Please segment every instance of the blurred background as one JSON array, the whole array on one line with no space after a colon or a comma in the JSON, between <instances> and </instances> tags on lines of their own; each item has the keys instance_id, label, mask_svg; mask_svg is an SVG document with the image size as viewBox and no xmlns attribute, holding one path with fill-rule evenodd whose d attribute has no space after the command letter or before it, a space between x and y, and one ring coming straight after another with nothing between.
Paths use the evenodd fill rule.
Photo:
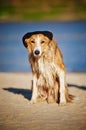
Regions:
<instances>
[{"instance_id":1,"label":"blurred background","mask_svg":"<svg viewBox=\"0 0 86 130\"><path fill-rule=\"evenodd\" d=\"M28 54L22 43L22 38L25 33L32 31L49 30L53 32L54 36L57 41L58 44L61 49L63 55L65 66L66 64L67 71L86 72L86 0L35 0L10 0L8 1L4 0L0 0L0 72L30 72L31 70L30 65L28 61Z\"/></svg>"}]
</instances>

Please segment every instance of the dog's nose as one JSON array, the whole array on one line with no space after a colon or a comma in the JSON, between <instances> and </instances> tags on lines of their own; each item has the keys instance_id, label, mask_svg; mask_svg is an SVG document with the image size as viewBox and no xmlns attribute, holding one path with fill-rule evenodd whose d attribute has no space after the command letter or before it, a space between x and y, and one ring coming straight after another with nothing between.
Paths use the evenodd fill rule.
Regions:
<instances>
[{"instance_id":1,"label":"dog's nose","mask_svg":"<svg viewBox=\"0 0 86 130\"><path fill-rule=\"evenodd\" d=\"M35 52L35 55L39 55L40 53L40 51L39 50L35 50L34 54Z\"/></svg>"}]
</instances>

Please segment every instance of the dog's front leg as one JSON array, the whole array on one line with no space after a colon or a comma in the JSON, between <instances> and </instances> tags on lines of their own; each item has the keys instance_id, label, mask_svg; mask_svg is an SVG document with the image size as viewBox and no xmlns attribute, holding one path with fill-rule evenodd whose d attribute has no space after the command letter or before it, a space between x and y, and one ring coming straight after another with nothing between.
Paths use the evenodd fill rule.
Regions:
<instances>
[{"instance_id":1,"label":"dog's front leg","mask_svg":"<svg viewBox=\"0 0 86 130\"><path fill-rule=\"evenodd\" d=\"M64 70L61 70L61 72L59 74L60 87L60 105L65 105L66 103L65 90L65 74Z\"/></svg>"},{"instance_id":2,"label":"dog's front leg","mask_svg":"<svg viewBox=\"0 0 86 130\"><path fill-rule=\"evenodd\" d=\"M35 74L33 76L33 80L32 93L32 97L30 102L32 103L32 104L37 102L38 93L37 82L37 78Z\"/></svg>"}]
</instances>

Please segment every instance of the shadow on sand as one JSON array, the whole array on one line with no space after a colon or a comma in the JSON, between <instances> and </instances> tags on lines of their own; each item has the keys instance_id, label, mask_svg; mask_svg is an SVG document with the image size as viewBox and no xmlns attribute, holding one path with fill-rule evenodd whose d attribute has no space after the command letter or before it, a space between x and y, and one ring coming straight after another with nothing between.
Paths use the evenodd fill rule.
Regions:
<instances>
[{"instance_id":1,"label":"shadow on sand","mask_svg":"<svg viewBox=\"0 0 86 130\"><path fill-rule=\"evenodd\" d=\"M15 88L10 87L8 88L3 88L3 90L5 90L15 94L19 94L25 97L26 99L31 100L32 92L31 90L27 89Z\"/></svg>"},{"instance_id":2,"label":"shadow on sand","mask_svg":"<svg viewBox=\"0 0 86 130\"><path fill-rule=\"evenodd\" d=\"M70 83L66 84L69 86L67 87L75 87L79 89L86 90L86 86L81 86L73 84L68 84Z\"/></svg>"},{"instance_id":3,"label":"shadow on sand","mask_svg":"<svg viewBox=\"0 0 86 130\"><path fill-rule=\"evenodd\" d=\"M11 93L23 95L26 99L31 100L32 92L32 91L28 89L14 88L11 87L7 88L3 88L3 90L11 92ZM73 84L68 84L68 87L75 87L79 89L86 90L86 86L80 86Z\"/></svg>"}]
</instances>

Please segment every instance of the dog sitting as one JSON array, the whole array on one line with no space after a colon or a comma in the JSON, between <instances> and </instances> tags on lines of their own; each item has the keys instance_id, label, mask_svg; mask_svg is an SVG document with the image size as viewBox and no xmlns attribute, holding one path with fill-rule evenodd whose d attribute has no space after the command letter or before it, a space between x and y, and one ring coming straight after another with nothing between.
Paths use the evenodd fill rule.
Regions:
<instances>
[{"instance_id":1,"label":"dog sitting","mask_svg":"<svg viewBox=\"0 0 86 130\"><path fill-rule=\"evenodd\" d=\"M32 94L31 103L35 103L40 101L38 100L47 100L48 103L52 103L55 102L61 104L59 105L64 105L68 102L71 102L73 98L73 96L71 95L69 95L67 86L66 82L65 67L62 56L61 52L56 42L53 38L53 36L52 32L46 31L37 31L33 32L30 32L24 35L23 38L23 43L24 45L27 49L29 53L29 60L31 65L33 76L33 87Z\"/></svg>"}]
</instances>

